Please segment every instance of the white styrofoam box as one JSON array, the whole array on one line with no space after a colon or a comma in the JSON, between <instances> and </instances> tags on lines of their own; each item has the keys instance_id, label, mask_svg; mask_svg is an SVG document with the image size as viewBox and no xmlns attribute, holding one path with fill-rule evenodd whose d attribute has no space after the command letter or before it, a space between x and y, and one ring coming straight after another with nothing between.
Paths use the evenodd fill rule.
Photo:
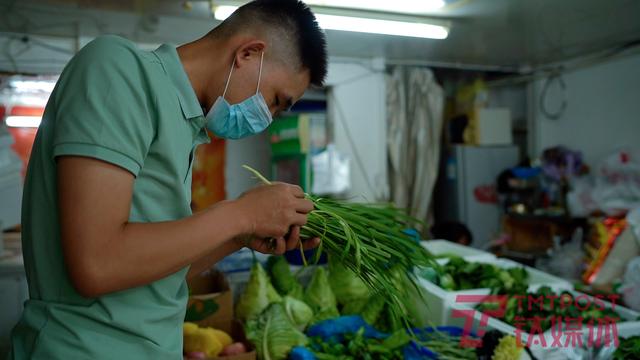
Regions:
<instances>
[{"instance_id":1,"label":"white styrofoam box","mask_svg":"<svg viewBox=\"0 0 640 360\"><path fill-rule=\"evenodd\" d=\"M483 108L478 111L477 126L477 133L478 145L509 145L513 143L512 136L511 114L509 109L505 108Z\"/></svg>"},{"instance_id":2,"label":"white styrofoam box","mask_svg":"<svg viewBox=\"0 0 640 360\"><path fill-rule=\"evenodd\" d=\"M451 318L451 309L458 295L489 295L490 289L486 288L462 290L456 291L447 291L435 284L425 279L419 278L418 280L427 306L419 314L427 325L432 326L438 326L447 325Z\"/></svg>"},{"instance_id":3,"label":"white styrofoam box","mask_svg":"<svg viewBox=\"0 0 640 360\"><path fill-rule=\"evenodd\" d=\"M489 317L485 326L481 326L481 321L483 317L482 312L475 310L477 303L471 303L463 304L455 303L450 305L449 312L451 318L447 320L447 325L454 326L465 327L465 322L471 322L471 331L477 334L479 330L497 330L509 335L516 336L517 328L499 319L493 317ZM554 334L548 329L544 334L544 336L547 346L543 346L539 342L540 337L536 334L532 340L530 348L532 352L537 358L546 359L568 359L567 354L572 352L565 347L550 347L554 339ZM609 302L605 300L600 300L605 308L613 308L620 315L621 319L616 325L616 331L621 335L620 329L624 329L625 333L629 333L640 324L637 320L639 313L630 309L621 306L617 304L613 305ZM582 298L589 299L590 302L594 301L594 297L575 291L561 284L549 286L557 293L564 291L569 291L575 297L579 296ZM454 311L468 311L473 309L473 319L459 315L453 318ZM528 344L529 336L526 332L520 330L519 335L521 340L524 344ZM528 291L535 291L543 285L531 285ZM566 334L560 340L563 345L566 343ZM587 333L588 329L585 324L582 332Z\"/></svg>"},{"instance_id":4,"label":"white styrofoam box","mask_svg":"<svg viewBox=\"0 0 640 360\"><path fill-rule=\"evenodd\" d=\"M435 256L445 255L450 254L458 256L468 261L472 261L482 259L494 259L495 255L491 253L445 240L430 240L426 241L421 241L421 245Z\"/></svg>"},{"instance_id":5,"label":"white styrofoam box","mask_svg":"<svg viewBox=\"0 0 640 360\"><path fill-rule=\"evenodd\" d=\"M452 306L455 305L457 296L466 294L473 295L489 295L490 289L486 288L482 288L453 291L448 291L425 279L420 278L420 285L423 290L424 297L428 306L420 315L437 326L442 325L448 325L451 320ZM517 267L525 268L529 275L529 285L545 285L554 286L564 289L573 289L573 286L567 281L562 279L516 262L506 259L501 259L476 255L469 256L475 256L474 260L466 260L472 262L492 264L505 269ZM450 259L437 259L437 262L441 265L446 264Z\"/></svg>"}]
</instances>

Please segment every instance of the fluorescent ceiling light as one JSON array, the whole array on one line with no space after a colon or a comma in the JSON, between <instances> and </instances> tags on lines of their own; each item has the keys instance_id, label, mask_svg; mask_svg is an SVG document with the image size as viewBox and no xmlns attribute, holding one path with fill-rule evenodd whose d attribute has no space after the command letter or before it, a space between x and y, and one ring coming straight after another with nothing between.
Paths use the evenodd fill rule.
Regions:
<instances>
[{"instance_id":1,"label":"fluorescent ceiling light","mask_svg":"<svg viewBox=\"0 0 640 360\"><path fill-rule=\"evenodd\" d=\"M34 92L39 91L51 93L55 86L55 82L49 81L20 80L12 80L9 85L19 92Z\"/></svg>"},{"instance_id":2,"label":"fluorescent ceiling light","mask_svg":"<svg viewBox=\"0 0 640 360\"><path fill-rule=\"evenodd\" d=\"M41 116L7 116L5 121L7 126L12 127L32 128L36 128L40 125L42 118Z\"/></svg>"},{"instance_id":3,"label":"fluorescent ceiling light","mask_svg":"<svg viewBox=\"0 0 640 360\"><path fill-rule=\"evenodd\" d=\"M216 7L214 14L214 17L218 20L222 21L228 18L238 7L236 6L232 6L222 5L224 6L220 6Z\"/></svg>"},{"instance_id":4,"label":"fluorescent ceiling light","mask_svg":"<svg viewBox=\"0 0 640 360\"><path fill-rule=\"evenodd\" d=\"M423 38L440 39L445 39L448 35L448 29L442 26L418 22L376 19L361 17L322 14L316 12L316 17L320 27L325 29L347 31L402 36ZM215 10L214 15L217 20L224 20L232 14L238 7L232 6L218 6Z\"/></svg>"},{"instance_id":5,"label":"fluorescent ceiling light","mask_svg":"<svg viewBox=\"0 0 640 360\"><path fill-rule=\"evenodd\" d=\"M424 13L439 9L445 6L445 0L395 0L391 1L387 0L304 0L307 4L315 6L360 9L376 11L381 11L414 14Z\"/></svg>"},{"instance_id":6,"label":"fluorescent ceiling light","mask_svg":"<svg viewBox=\"0 0 640 360\"><path fill-rule=\"evenodd\" d=\"M448 31L446 27L441 26L415 22L407 22L387 20L352 17L320 14L316 14L317 21L321 27L325 29L358 32L392 35L413 37L437 39L445 39L448 35Z\"/></svg>"}]
</instances>

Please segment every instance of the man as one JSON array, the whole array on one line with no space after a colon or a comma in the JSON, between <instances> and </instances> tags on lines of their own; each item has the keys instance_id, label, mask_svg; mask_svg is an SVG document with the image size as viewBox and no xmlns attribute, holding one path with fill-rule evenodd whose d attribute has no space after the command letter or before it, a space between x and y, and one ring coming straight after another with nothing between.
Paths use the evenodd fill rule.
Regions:
<instances>
[{"instance_id":1,"label":"man","mask_svg":"<svg viewBox=\"0 0 640 360\"><path fill-rule=\"evenodd\" d=\"M33 149L25 186L23 213L23 247L30 292L21 320L12 333L12 359L180 359L182 355L182 325L188 293L186 278L208 268L219 259L247 245L260 252L280 254L299 245L300 228L313 207L298 186L283 184L258 187L231 201L223 202L192 216L190 209L191 163L196 145L209 141L205 126L221 137L239 138L263 131L275 114L292 106L310 84L321 85L326 75L327 60L325 38L309 8L297 0L258 0L244 6L205 37L176 49L165 44L153 52L141 52L129 41L113 36L100 37L81 50L65 68L49 101ZM306 248L317 245L318 239L305 241Z\"/></svg>"}]
</instances>

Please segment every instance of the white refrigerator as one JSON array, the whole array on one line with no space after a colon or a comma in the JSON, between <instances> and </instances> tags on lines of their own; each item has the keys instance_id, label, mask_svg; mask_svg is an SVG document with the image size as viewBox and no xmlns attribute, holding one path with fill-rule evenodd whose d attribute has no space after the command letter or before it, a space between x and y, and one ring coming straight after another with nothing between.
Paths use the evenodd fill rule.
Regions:
<instances>
[{"instance_id":1,"label":"white refrigerator","mask_svg":"<svg viewBox=\"0 0 640 360\"><path fill-rule=\"evenodd\" d=\"M500 232L502 211L498 201L496 186L498 177L501 172L518 164L519 156L519 151L517 147L512 145L498 146L477 146L455 145L446 159L445 166L438 189L436 211L436 218L441 221L456 221L462 223L468 227L473 237L473 242L471 246L482 249L487 248L492 240L496 238Z\"/></svg>"}]
</instances>

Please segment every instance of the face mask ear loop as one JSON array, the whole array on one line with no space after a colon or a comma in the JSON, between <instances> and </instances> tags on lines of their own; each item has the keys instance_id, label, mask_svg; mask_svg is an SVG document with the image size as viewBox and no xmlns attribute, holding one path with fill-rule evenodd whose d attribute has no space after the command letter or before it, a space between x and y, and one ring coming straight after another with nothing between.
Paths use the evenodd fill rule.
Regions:
<instances>
[{"instance_id":1,"label":"face mask ear loop","mask_svg":"<svg viewBox=\"0 0 640 360\"><path fill-rule=\"evenodd\" d=\"M261 55L261 59L259 71L258 84L257 83L256 96L259 92L259 89L261 78L262 71L263 65L264 52L262 52Z\"/></svg>"},{"instance_id":2,"label":"face mask ear loop","mask_svg":"<svg viewBox=\"0 0 640 360\"><path fill-rule=\"evenodd\" d=\"M231 76L233 72L233 70L235 66L235 56L233 61L232 66L230 70L228 78L226 83L225 86L222 98L224 99L229 85Z\"/></svg>"}]
</instances>

